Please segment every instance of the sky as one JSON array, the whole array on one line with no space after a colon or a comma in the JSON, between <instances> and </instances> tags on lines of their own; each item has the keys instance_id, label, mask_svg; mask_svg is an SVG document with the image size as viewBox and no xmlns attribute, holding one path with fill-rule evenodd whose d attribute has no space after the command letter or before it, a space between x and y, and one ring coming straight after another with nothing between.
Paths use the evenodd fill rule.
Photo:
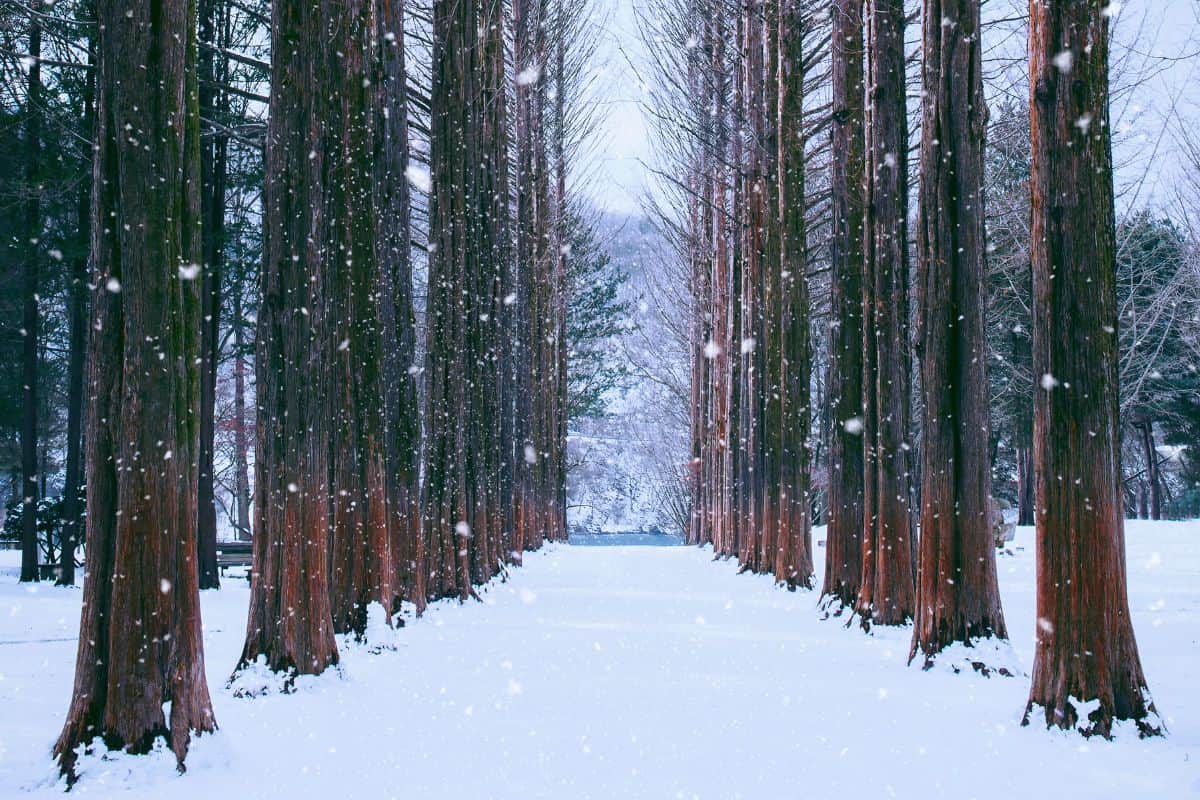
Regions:
<instances>
[{"instance_id":1,"label":"sky","mask_svg":"<svg viewBox=\"0 0 1200 800\"><path fill-rule=\"evenodd\" d=\"M1116 156L1120 202L1169 206L1173 174L1181 167L1171 136L1183 119L1200 120L1200 0L1130 0L1117 4L1116 27L1118 38L1127 45L1131 69L1150 75L1145 85L1113 102L1113 115L1118 137ZM636 67L645 62L645 50L638 32L637 13L646 9L646 0L594 0L601 38L595 60L597 102L604 104L602 121L594 139L591 185L585 189L601 209L618 213L639 213L641 199L652 185L645 166L655 161L647 119L642 111L643 88ZM1024 6L1027 0L992 0L985 13L1010 13L1004 6Z\"/></svg>"},{"instance_id":2,"label":"sky","mask_svg":"<svg viewBox=\"0 0 1200 800\"><path fill-rule=\"evenodd\" d=\"M649 185L644 165L653 161L647 122L641 110L642 86L633 65L641 63L645 51L637 31L635 4L638 0L595 0L598 19L605 21L596 59L598 101L605 104L603 120L595 138L596 171L591 192L594 200L602 209L618 213L637 213L640 209L640 200Z\"/></svg>"}]
</instances>

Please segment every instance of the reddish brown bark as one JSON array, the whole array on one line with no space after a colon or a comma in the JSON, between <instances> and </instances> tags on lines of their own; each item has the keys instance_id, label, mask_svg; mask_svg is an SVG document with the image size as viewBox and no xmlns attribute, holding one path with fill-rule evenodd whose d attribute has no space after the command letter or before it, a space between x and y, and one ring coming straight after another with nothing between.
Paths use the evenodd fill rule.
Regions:
<instances>
[{"instance_id":1,"label":"reddish brown bark","mask_svg":"<svg viewBox=\"0 0 1200 800\"><path fill-rule=\"evenodd\" d=\"M910 374L908 339L907 168L907 120L905 90L904 7L902 0L868 0L865 11L870 97L866 127L867 177L867 208L864 243L864 434L865 438L863 568L855 610L865 624L899 625L911 620L915 611L914 556L911 539L908 423Z\"/></svg>"},{"instance_id":2,"label":"reddish brown bark","mask_svg":"<svg viewBox=\"0 0 1200 800\"><path fill-rule=\"evenodd\" d=\"M427 437L424 451L423 516L429 559L428 597L470 597L474 586L493 577L510 551L505 532L511 501L506 486L504 455L511 443L503 441L505 408L503 384L509 368L505 352L505 310L502 293L508 256L506 220L508 200L503 8L499 0L436 0L433 7L433 83L431 99L431 166L429 292L427 309L426 400Z\"/></svg>"},{"instance_id":3,"label":"reddish brown bark","mask_svg":"<svg viewBox=\"0 0 1200 800\"><path fill-rule=\"evenodd\" d=\"M1140 662L1128 608L1119 451L1115 229L1108 87L1108 20L1102 0L1031 1L1030 41L1032 164L1032 236L1034 373L1038 382L1034 419L1037 546L1037 637L1026 723L1035 715L1049 725L1109 737L1114 720L1134 720L1144 735L1161 731ZM1080 705L1098 701L1085 720L1080 718Z\"/></svg>"},{"instance_id":4,"label":"reddish brown bark","mask_svg":"<svg viewBox=\"0 0 1200 800\"><path fill-rule=\"evenodd\" d=\"M88 559L73 700L54 752L61 769L72 779L77 749L100 736L108 746L146 753L158 736L166 736L182 768L192 733L216 729L205 677L196 560L196 540L200 298L198 281L190 279L199 259L199 144L194 63L194 5L180 0L128 0L99 4L98 111L93 219L117 222L96 226L92 243L96 286L89 363L90 402L87 427Z\"/></svg>"},{"instance_id":5,"label":"reddish brown bark","mask_svg":"<svg viewBox=\"0 0 1200 800\"><path fill-rule=\"evenodd\" d=\"M811 360L809 342L809 307L806 208L806 137L804 122L805 72L805 43L809 25L800 0L778 0L775 38L778 107L776 113L777 180L776 207L779 229L777 276L774 282L777 296L772 309L775 328L771 351L772 370L776 373L771 383L772 399L778 408L774 434L777 463L771 489L775 494L778 523L773 569L775 579L790 588L813 586L813 571L810 529L810 456L809 452Z\"/></svg>"},{"instance_id":6,"label":"reddish brown bark","mask_svg":"<svg viewBox=\"0 0 1200 800\"><path fill-rule=\"evenodd\" d=\"M379 227L376 248L381 280L383 328L387 344L383 347L389 522L392 534L392 558L395 568L393 611L398 600L406 599L424 609L426 560L419 506L419 466L420 434L418 397L415 372L416 338L412 293L411 232L411 195L407 173L410 164L406 58L403 0L379 0L377 45L379 49L375 168Z\"/></svg>"},{"instance_id":7,"label":"reddish brown bark","mask_svg":"<svg viewBox=\"0 0 1200 800\"><path fill-rule=\"evenodd\" d=\"M918 242L920 350L924 393L921 451L922 481L916 615L910 660L920 651L929 665L936 654L954 642L970 643L975 638L1006 635L997 582L990 502L989 396L986 370L987 346L985 338L986 280L983 192L983 161L987 114L983 95L979 0L926 0L924 8L924 73Z\"/></svg>"},{"instance_id":8,"label":"reddish brown bark","mask_svg":"<svg viewBox=\"0 0 1200 800\"><path fill-rule=\"evenodd\" d=\"M862 576L863 494L863 306L862 302L865 157L864 148L863 0L837 0L832 9L831 55L832 61L832 147L831 180L832 211L831 262L831 310L833 319L830 332L828 438L829 443L828 512L823 600L839 609L854 606Z\"/></svg>"},{"instance_id":9,"label":"reddish brown bark","mask_svg":"<svg viewBox=\"0 0 1200 800\"><path fill-rule=\"evenodd\" d=\"M338 342L331 339L325 296L328 266L324 244L334 242L324 208L325 183L339 153L326 138L324 123L337 124L326 102L344 77L339 66L331 76L322 43L332 25L329 4L273 4L272 45L272 85L264 189L264 261L256 340L256 383L259 413L256 427L254 556L246 640L239 668L262 658L272 671L318 674L338 661L329 600L329 420L327 399L338 388L330 384L330 368Z\"/></svg>"},{"instance_id":10,"label":"reddish brown bark","mask_svg":"<svg viewBox=\"0 0 1200 800\"><path fill-rule=\"evenodd\" d=\"M343 0L330 3L321 20L323 50L306 48L317 57L307 70L327 77L308 123L322 138L322 174L310 198L325 226L325 238L317 240L323 280L328 329L322 333L330 357L327 407L331 505L329 596L334 632L362 634L366 629L368 604L378 603L389 613L398 598L388 498L385 351L392 343L381 334L387 329L382 298L395 295L390 276L377 255L377 166L375 159L378 92L369 76L377 75L379 21L376 0Z\"/></svg>"}]
</instances>

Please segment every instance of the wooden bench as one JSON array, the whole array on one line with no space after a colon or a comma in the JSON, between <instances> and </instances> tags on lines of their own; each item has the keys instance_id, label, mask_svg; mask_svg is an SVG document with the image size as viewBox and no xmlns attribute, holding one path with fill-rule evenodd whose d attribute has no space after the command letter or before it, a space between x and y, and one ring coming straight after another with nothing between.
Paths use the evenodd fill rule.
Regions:
<instances>
[{"instance_id":1,"label":"wooden bench","mask_svg":"<svg viewBox=\"0 0 1200 800\"><path fill-rule=\"evenodd\" d=\"M228 567L250 567L252 563L252 542L217 542L217 561L219 572L223 575ZM249 571L246 576L249 578Z\"/></svg>"}]
</instances>

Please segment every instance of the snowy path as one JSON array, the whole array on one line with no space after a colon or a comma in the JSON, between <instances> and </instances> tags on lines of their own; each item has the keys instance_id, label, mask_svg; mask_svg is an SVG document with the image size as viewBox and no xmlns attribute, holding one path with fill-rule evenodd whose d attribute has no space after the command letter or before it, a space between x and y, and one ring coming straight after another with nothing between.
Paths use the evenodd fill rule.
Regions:
<instances>
[{"instance_id":1,"label":"snowy path","mask_svg":"<svg viewBox=\"0 0 1200 800\"><path fill-rule=\"evenodd\" d=\"M312 680L293 695L240 700L222 687L240 648L247 591L236 584L204 596L207 659L220 733L195 742L186 777L175 776L170 756L93 761L77 791L84 796L202 798L545 798L666 798L1099 797L1200 797L1200 696L1193 681L1200 664L1200 524L1130 526L1131 601L1146 671L1172 732L1166 741L1090 741L1017 726L1029 681L907 668L908 630L868 636L816 614L814 593L788 593L693 548L558 547L533 556L504 583L491 586L482 604L441 604L398 634L399 650L373 655L358 647L344 650L344 677ZM70 639L77 621L79 592L49 588L29 592L4 574L0 578L0 642L43 638L54 641L0 649L0 797L55 794L46 757L67 703L75 649ZM1032 629L1033 557L1030 547L1000 561L1004 604L1018 657L1028 670Z\"/></svg>"}]
</instances>

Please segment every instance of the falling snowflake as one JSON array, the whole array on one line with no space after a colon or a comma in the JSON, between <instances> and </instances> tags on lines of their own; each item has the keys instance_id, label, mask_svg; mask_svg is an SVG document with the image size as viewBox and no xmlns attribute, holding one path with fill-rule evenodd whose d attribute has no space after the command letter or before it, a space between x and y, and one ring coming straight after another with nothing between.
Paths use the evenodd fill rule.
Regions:
<instances>
[{"instance_id":1,"label":"falling snowflake","mask_svg":"<svg viewBox=\"0 0 1200 800\"><path fill-rule=\"evenodd\" d=\"M432 186L429 170L419 165L411 164L405 168L405 177L412 186L423 193L429 193Z\"/></svg>"},{"instance_id":2,"label":"falling snowflake","mask_svg":"<svg viewBox=\"0 0 1200 800\"><path fill-rule=\"evenodd\" d=\"M535 84L540 80L542 72L540 64L531 64L519 72L515 79L518 86L529 86Z\"/></svg>"}]
</instances>

